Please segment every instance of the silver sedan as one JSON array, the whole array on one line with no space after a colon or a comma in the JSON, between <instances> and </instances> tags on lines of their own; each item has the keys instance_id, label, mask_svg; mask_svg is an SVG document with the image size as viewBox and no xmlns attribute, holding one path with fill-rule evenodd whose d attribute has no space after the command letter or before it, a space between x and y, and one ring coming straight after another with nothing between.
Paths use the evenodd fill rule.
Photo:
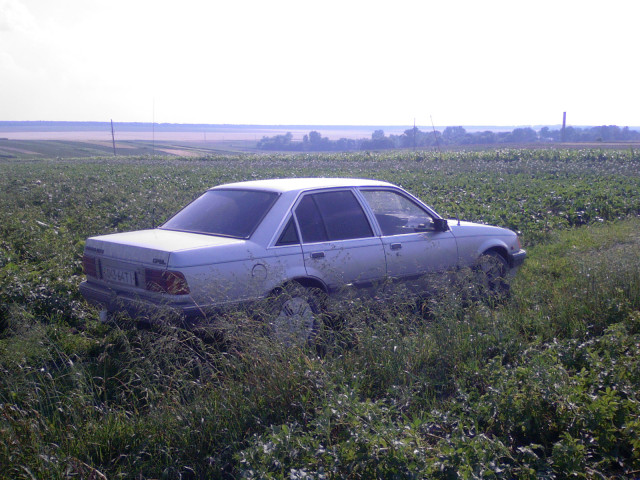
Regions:
<instances>
[{"instance_id":1,"label":"silver sedan","mask_svg":"<svg viewBox=\"0 0 640 480\"><path fill-rule=\"evenodd\" d=\"M310 334L324 305L318 300L345 290L369 290L390 282L411 284L427 274L469 267L481 272L488 291L507 289L506 279L525 260L517 235L508 229L442 218L431 208L398 186L381 181L338 178L292 178L232 183L211 188L158 228L92 237L86 240L83 262L86 279L79 289L87 300L101 306L104 312L126 311L135 316L150 315L167 309L184 317L209 317L222 307L276 297L274 327L299 328Z\"/></svg>"}]
</instances>

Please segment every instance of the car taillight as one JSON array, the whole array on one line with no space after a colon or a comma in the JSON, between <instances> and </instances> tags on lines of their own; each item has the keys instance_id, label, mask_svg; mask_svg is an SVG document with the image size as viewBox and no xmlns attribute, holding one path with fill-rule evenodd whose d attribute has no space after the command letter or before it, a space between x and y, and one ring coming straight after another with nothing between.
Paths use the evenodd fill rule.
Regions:
<instances>
[{"instance_id":1,"label":"car taillight","mask_svg":"<svg viewBox=\"0 0 640 480\"><path fill-rule=\"evenodd\" d=\"M96 257L89 256L85 254L82 260L83 270L86 276L98 277L97 270L97 264Z\"/></svg>"},{"instance_id":2,"label":"car taillight","mask_svg":"<svg viewBox=\"0 0 640 480\"><path fill-rule=\"evenodd\" d=\"M181 272L177 272L165 270L145 269L145 288L150 291L162 293L167 293L173 295L185 295L190 293L189 287L185 278Z\"/></svg>"}]
</instances>

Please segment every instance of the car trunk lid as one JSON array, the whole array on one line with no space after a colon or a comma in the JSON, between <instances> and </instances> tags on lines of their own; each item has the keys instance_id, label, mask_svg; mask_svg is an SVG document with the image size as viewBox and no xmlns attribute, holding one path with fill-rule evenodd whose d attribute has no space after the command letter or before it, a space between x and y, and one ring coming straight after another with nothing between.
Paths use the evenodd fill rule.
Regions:
<instances>
[{"instance_id":1,"label":"car trunk lid","mask_svg":"<svg viewBox=\"0 0 640 480\"><path fill-rule=\"evenodd\" d=\"M222 245L240 242L241 240L230 238L158 229L111 234L88 238L85 247L85 254L141 264L160 266L165 266L169 264L169 259L172 252L196 249L218 245Z\"/></svg>"}]
</instances>

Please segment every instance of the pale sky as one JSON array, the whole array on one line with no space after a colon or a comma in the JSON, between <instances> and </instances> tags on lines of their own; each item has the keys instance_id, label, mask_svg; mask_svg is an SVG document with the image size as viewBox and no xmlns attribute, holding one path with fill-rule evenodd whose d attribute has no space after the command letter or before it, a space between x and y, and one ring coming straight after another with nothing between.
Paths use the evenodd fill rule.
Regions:
<instances>
[{"instance_id":1,"label":"pale sky","mask_svg":"<svg viewBox=\"0 0 640 480\"><path fill-rule=\"evenodd\" d=\"M337 125L409 125L416 121L418 125L518 125L560 124L565 110L570 124L640 126L640 0L457 0L332 1L278 0L0 0L0 120L39 120L186 123Z\"/></svg>"}]
</instances>

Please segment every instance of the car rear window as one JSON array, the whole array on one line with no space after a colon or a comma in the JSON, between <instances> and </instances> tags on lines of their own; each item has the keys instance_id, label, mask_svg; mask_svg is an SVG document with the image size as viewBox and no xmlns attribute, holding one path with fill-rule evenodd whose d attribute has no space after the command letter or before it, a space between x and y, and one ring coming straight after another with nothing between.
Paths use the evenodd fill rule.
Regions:
<instances>
[{"instance_id":1,"label":"car rear window","mask_svg":"<svg viewBox=\"0 0 640 480\"><path fill-rule=\"evenodd\" d=\"M252 190L214 189L206 192L183 209L159 228L170 230L174 230L242 238L249 238L278 197L278 193Z\"/></svg>"}]
</instances>

